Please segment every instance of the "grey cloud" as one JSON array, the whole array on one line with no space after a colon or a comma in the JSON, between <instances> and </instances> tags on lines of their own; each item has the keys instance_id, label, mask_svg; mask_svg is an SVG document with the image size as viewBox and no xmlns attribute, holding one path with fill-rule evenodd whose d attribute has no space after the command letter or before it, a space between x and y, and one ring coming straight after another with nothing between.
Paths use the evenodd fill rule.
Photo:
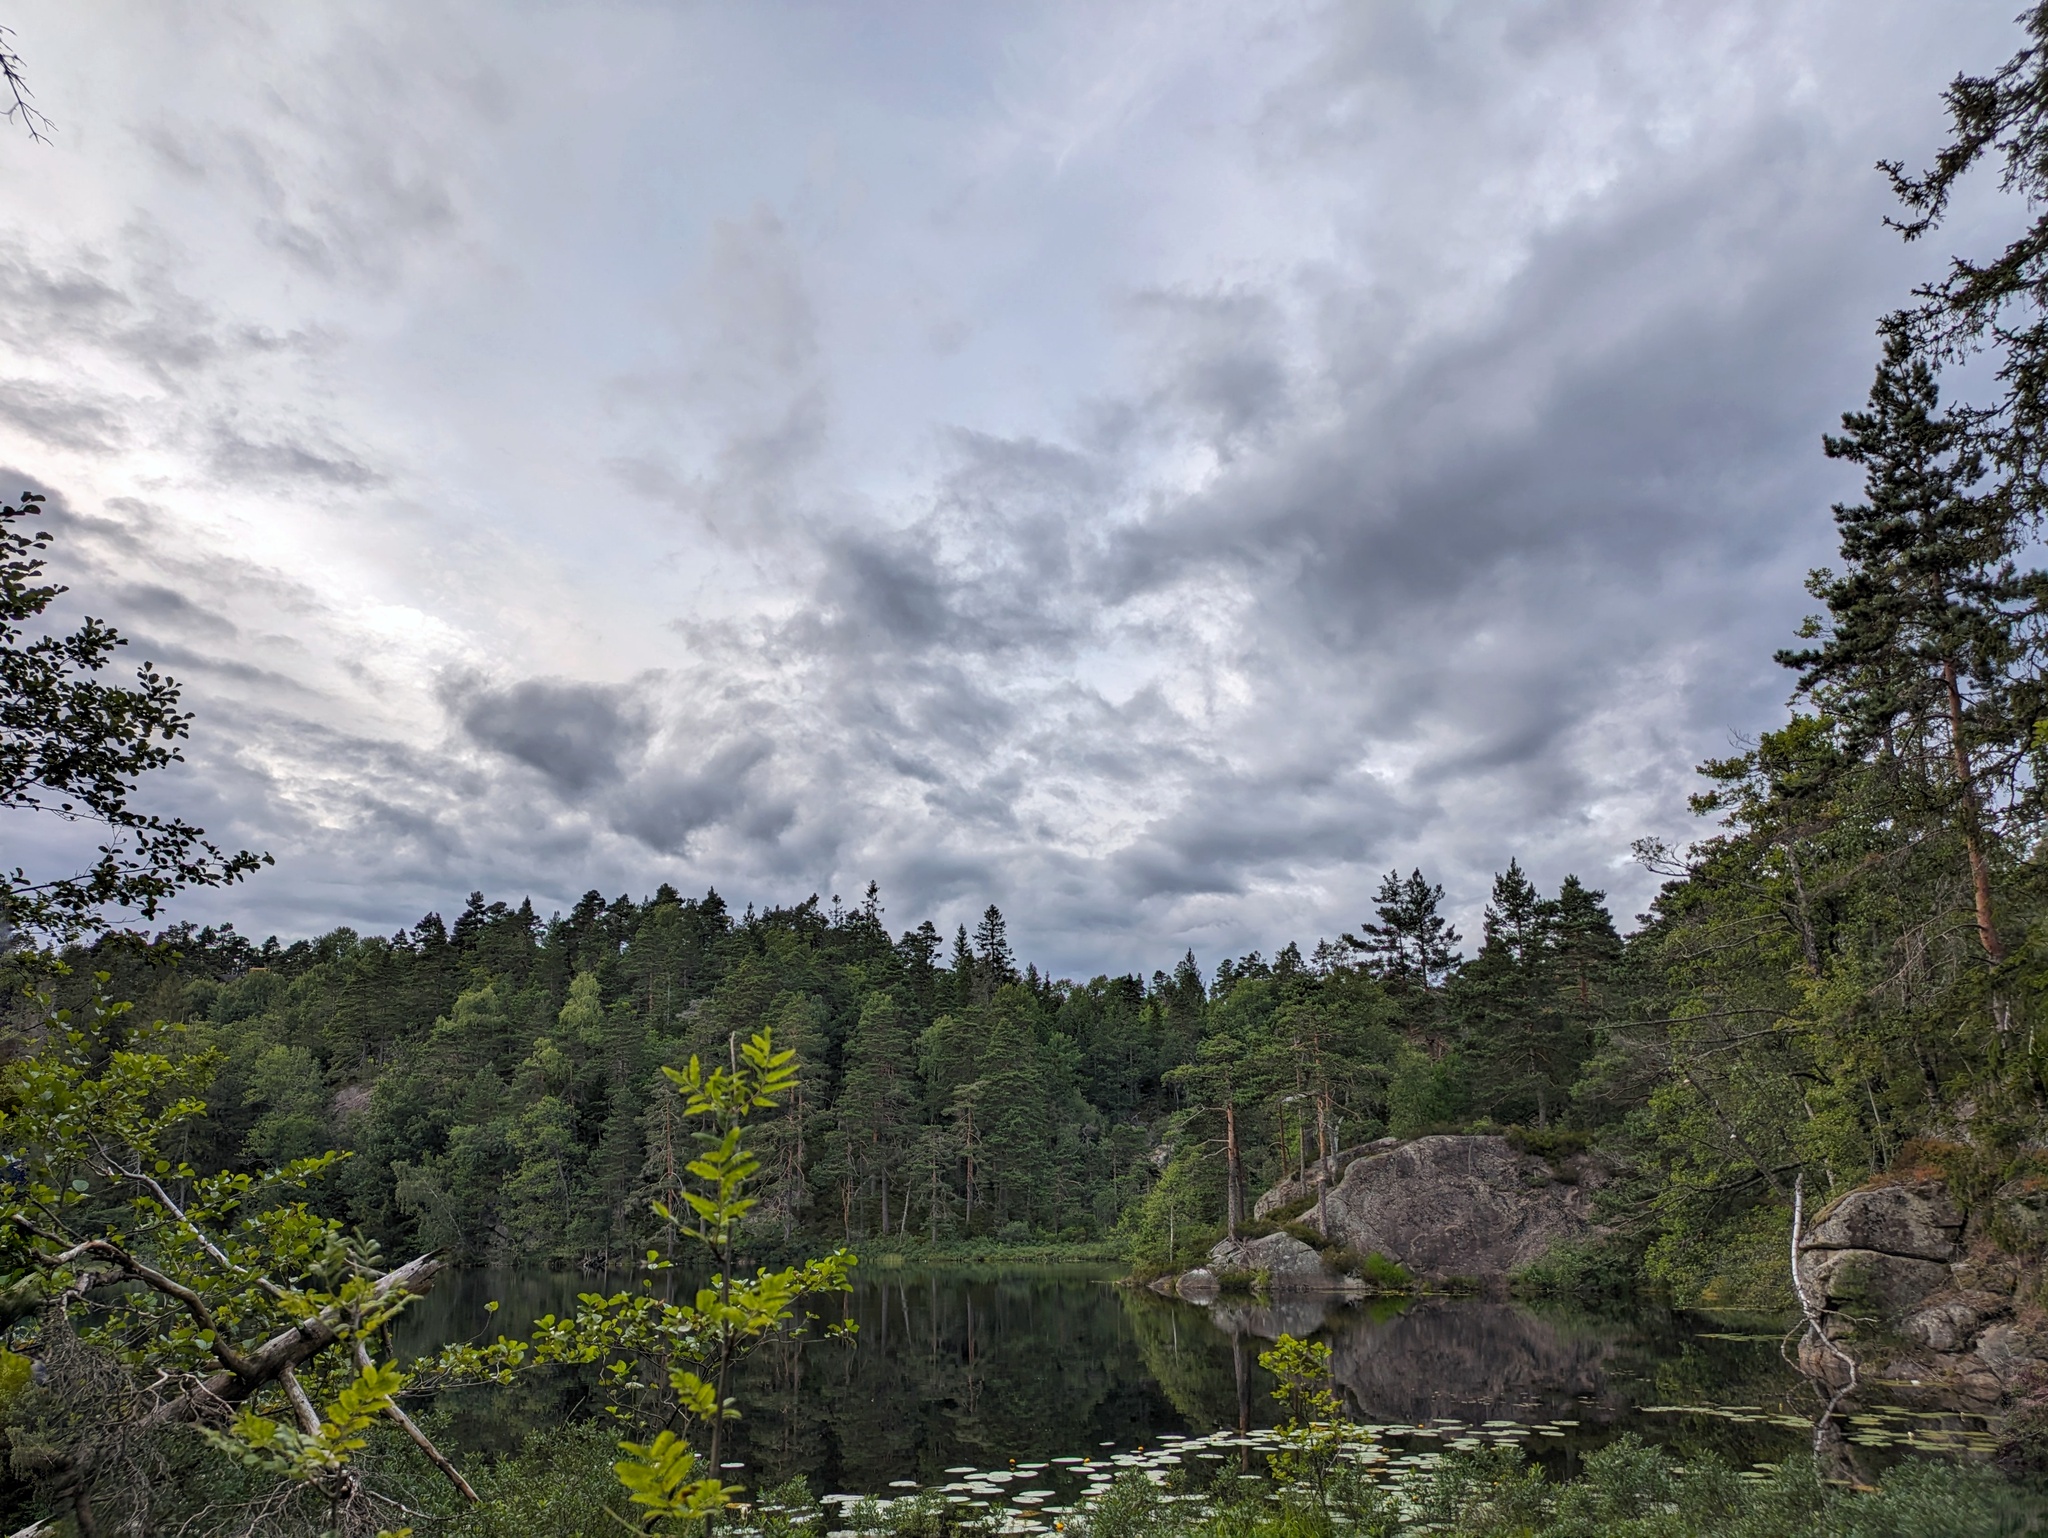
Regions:
<instances>
[{"instance_id":1,"label":"grey cloud","mask_svg":"<svg viewBox=\"0 0 2048 1538\"><path fill-rule=\"evenodd\" d=\"M1683 835L1687 764L1781 709L1787 680L1768 660L1802 605L1800 570L1828 545L1827 503L1842 488L1814 441L1867 380L1871 319L1925 273L1878 228L1883 192L1867 165L1929 142L1933 93L1950 68L1997 62L1995 49L1926 76L1927 102L1903 107L1911 70L1895 56L1931 25L1905 5L1330 5L1300 13L1301 47L1315 56L1253 99L1247 158L1208 177L1207 149L1236 130L1204 95L1148 138L1105 130L1052 187L1009 181L976 139L964 154L978 188L879 189L892 209L945 200L957 232L983 202L1011 199L1019 226L989 225L1003 259L981 267L964 244L962 288L890 317L922 358L933 315L971 313L962 357L1016 380L865 460L841 437L851 391L895 387L862 350L875 344L863 309L931 232L895 215L848 241L825 220L747 211L752 188L693 209L691 245L607 256L601 268L514 267L514 279L561 279L608 377L569 378L604 434L589 452L625 494L716 530L714 572L738 572L628 683L447 674L440 699L450 732L434 745L321 729L318 710L276 678L193 669L208 757L180 794L304 873L251 900L320 928L339 912L402 923L480 883L507 895L646 888L663 878L769 899L882 880L895 918L1003 902L1023 949L1063 971L1156 964L1187 945L1270 948L1356 925L1382 870L1422 863L1468 914L1512 854L1548 885L1570 869L1615 890L1624 915L1649 889L1616 862L1639 832ZM262 401L243 367L307 333L241 326L184 297L187 269L147 248L0 249L0 331L13 346L76 344L139 362L161 380L205 379L182 424L220 479L280 501L434 496L422 469L338 445L360 441L349 419ZM206 144L177 123L175 184L230 200L281 261L340 283L396 288L408 324L439 318L443 290L407 290L407 232L449 251L486 181L420 158L422 139L357 149L320 139L344 94L278 105ZM235 603L302 604L316 636L315 600L224 558L204 571L140 517L78 525L139 619L217 660L221 633L176 594L231 590ZM1146 147L1191 154L1204 215L1245 222L1213 249L1090 265L1090 245L1186 235L1200 222L1153 221L1150 190L1176 173ZM1034 320L1005 306L1095 305L1081 320L1048 314L1109 360L1065 375L993 339ZM1229 176L1257 171L1285 192L1304 250L1298 260L1260 252L1258 217ZM448 592L477 646L523 643L524 614L492 633L469 592ZM1032 287L1017 270L1048 254L1080 273L1072 287ZM1801 50L1875 48L1865 80ZM522 427L459 444L454 480ZM1726 72L1726 88L1681 90L1657 70ZM618 288L647 334L604 331ZM288 627L225 605L243 637Z\"/></svg>"},{"instance_id":2,"label":"grey cloud","mask_svg":"<svg viewBox=\"0 0 2048 1538\"><path fill-rule=\"evenodd\" d=\"M47 444L88 452L108 452L120 446L127 435L119 403L93 392L62 389L32 379L0 379L0 419Z\"/></svg>"},{"instance_id":3,"label":"grey cloud","mask_svg":"<svg viewBox=\"0 0 2048 1538\"><path fill-rule=\"evenodd\" d=\"M219 472L230 479L309 480L340 488L360 489L380 484L386 476L347 450L331 444L315 445L288 437L255 439L224 425L215 429L212 463Z\"/></svg>"},{"instance_id":4,"label":"grey cloud","mask_svg":"<svg viewBox=\"0 0 2048 1538\"><path fill-rule=\"evenodd\" d=\"M217 640L235 640L241 635L239 628L223 616L194 602L182 593L158 584L132 583L115 588L113 595L121 613L138 616L157 625L204 635Z\"/></svg>"},{"instance_id":5,"label":"grey cloud","mask_svg":"<svg viewBox=\"0 0 2048 1538\"><path fill-rule=\"evenodd\" d=\"M111 250L76 243L62 257L33 251L23 239L0 237L0 333L28 355L62 359L66 346L84 346L142 367L162 385L189 385L191 377L231 359L305 348L318 342L310 333L282 335L262 325L224 321L209 305L180 290L172 274L177 261L148 220L139 220ZM126 402L124 415L133 415L137 403Z\"/></svg>"},{"instance_id":6,"label":"grey cloud","mask_svg":"<svg viewBox=\"0 0 2048 1538\"><path fill-rule=\"evenodd\" d=\"M791 825L794 813L785 799L761 794L755 780L774 752L774 745L764 736L748 735L714 749L693 765L665 765L634 783L609 814L614 827L660 853L678 855L688 852L694 840L716 825L729 824L748 842L770 843Z\"/></svg>"},{"instance_id":7,"label":"grey cloud","mask_svg":"<svg viewBox=\"0 0 2048 1538\"><path fill-rule=\"evenodd\" d=\"M443 698L473 741L536 770L564 794L582 792L620 779L647 743L650 727L644 710L627 690L560 679L530 679L500 688L457 677L444 684Z\"/></svg>"}]
</instances>

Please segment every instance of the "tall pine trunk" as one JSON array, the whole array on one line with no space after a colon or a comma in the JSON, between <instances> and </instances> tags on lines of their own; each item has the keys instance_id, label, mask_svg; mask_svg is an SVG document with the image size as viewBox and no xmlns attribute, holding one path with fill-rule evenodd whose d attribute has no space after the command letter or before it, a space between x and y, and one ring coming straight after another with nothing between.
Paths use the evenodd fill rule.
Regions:
<instances>
[{"instance_id":1,"label":"tall pine trunk","mask_svg":"<svg viewBox=\"0 0 2048 1538\"><path fill-rule=\"evenodd\" d=\"M1318 1158L1317 1197L1317 1221L1319 1230L1325 1240L1330 1238L1327 1212L1327 1189L1331 1171L1329 1162L1331 1155L1327 1126L1327 1095L1319 1092L1315 1097L1316 1117L1316 1139Z\"/></svg>"},{"instance_id":2,"label":"tall pine trunk","mask_svg":"<svg viewBox=\"0 0 2048 1538\"><path fill-rule=\"evenodd\" d=\"M1243 1198L1242 1171L1234 1103L1227 1100L1224 1107L1226 1126L1226 1215L1227 1237L1234 1242L1237 1238L1243 1219Z\"/></svg>"},{"instance_id":3,"label":"tall pine trunk","mask_svg":"<svg viewBox=\"0 0 2048 1538\"><path fill-rule=\"evenodd\" d=\"M1981 817L1970 757L1964 738L1963 710L1957 669L1953 658L1944 660L1943 668L1950 732L1950 750L1961 799L1963 835L1971 874L1977 927L1983 948L1992 963L2004 961L2006 954L1995 929L1988 864L1983 845Z\"/></svg>"}]
</instances>

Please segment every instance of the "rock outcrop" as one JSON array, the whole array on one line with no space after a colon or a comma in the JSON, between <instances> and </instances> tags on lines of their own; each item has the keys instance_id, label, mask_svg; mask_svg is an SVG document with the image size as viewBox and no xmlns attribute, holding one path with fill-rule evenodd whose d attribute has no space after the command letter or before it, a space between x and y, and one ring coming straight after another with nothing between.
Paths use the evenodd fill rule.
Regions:
<instances>
[{"instance_id":1,"label":"rock outcrop","mask_svg":"<svg viewBox=\"0 0 2048 1538\"><path fill-rule=\"evenodd\" d=\"M1177 1289L1182 1296L1198 1301L1219 1296L1227 1274L1258 1275L1262 1289L1270 1292L1342 1290L1345 1280L1328 1268L1315 1248L1286 1233L1275 1233L1258 1238L1220 1241L1212 1248L1207 1264L1180 1277Z\"/></svg>"},{"instance_id":2,"label":"rock outcrop","mask_svg":"<svg viewBox=\"0 0 2048 1538\"><path fill-rule=\"evenodd\" d=\"M1331 1242L1360 1254L1379 1253L1426 1281L1462 1278L1491 1283L1536 1260L1559 1242L1584 1239L1595 1231L1593 1194L1606 1176L1596 1160L1582 1154L1555 1166L1544 1158L1517 1152L1503 1136L1442 1134L1382 1147L1350 1162L1326 1200Z\"/></svg>"},{"instance_id":3,"label":"rock outcrop","mask_svg":"<svg viewBox=\"0 0 2048 1538\"><path fill-rule=\"evenodd\" d=\"M1405 1142L1391 1138L1341 1151L1325 1162L1335 1179L1324 1195L1327 1241L1311 1245L1298 1236L1303 1229L1215 1244L1205 1265L1178 1278L1176 1291L1203 1302L1219 1296L1228 1273L1255 1274L1266 1292L1359 1291L1364 1284L1327 1264L1326 1255L1381 1256L1399 1264L1420 1281L1497 1283L1562 1242L1594 1234L1593 1193L1607 1176L1596 1160L1582 1154L1558 1163L1518 1151L1502 1136L1441 1134ZM1318 1166L1311 1166L1306 1181L1288 1181L1263 1194L1253 1209L1258 1217L1285 1210L1316 1193ZM1301 1212L1296 1224L1314 1224L1313 1213Z\"/></svg>"},{"instance_id":4,"label":"rock outcrop","mask_svg":"<svg viewBox=\"0 0 2048 1538\"><path fill-rule=\"evenodd\" d=\"M1990 1405L2012 1390L2048 1353L2048 1320L2021 1299L2023 1267L1989 1239L1991 1225L2024 1232L2033 1213L2033 1192L2001 1188L1985 1212L1968 1221L1939 1179L1873 1185L1850 1192L1821 1213L1801 1243L1800 1274L1807 1293L1823 1311L1827 1336L1857 1361L1860 1381L1908 1398ZM1839 1383L1845 1374L1839 1356L1809 1336L1801 1345L1801 1366L1823 1380Z\"/></svg>"},{"instance_id":5,"label":"rock outcrop","mask_svg":"<svg viewBox=\"0 0 2048 1538\"><path fill-rule=\"evenodd\" d=\"M1385 1138L1375 1142L1341 1150L1324 1159L1310 1162L1301 1177L1285 1179L1257 1198L1253 1207L1254 1219L1264 1219L1276 1212L1299 1205L1315 1197L1319 1180L1325 1180L1333 1188L1349 1166L1360 1158L1399 1146L1399 1139Z\"/></svg>"}]
</instances>

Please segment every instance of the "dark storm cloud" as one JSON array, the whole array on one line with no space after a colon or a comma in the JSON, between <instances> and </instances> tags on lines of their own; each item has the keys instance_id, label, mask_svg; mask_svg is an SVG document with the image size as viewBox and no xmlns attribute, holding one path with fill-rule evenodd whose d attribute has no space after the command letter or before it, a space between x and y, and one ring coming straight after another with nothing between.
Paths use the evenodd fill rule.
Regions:
<instances>
[{"instance_id":1,"label":"dark storm cloud","mask_svg":"<svg viewBox=\"0 0 2048 1538\"><path fill-rule=\"evenodd\" d=\"M559 679L530 679L500 688L456 677L444 685L444 699L473 741L530 767L563 792L578 793L618 780L645 746L649 730L646 713L627 690Z\"/></svg>"},{"instance_id":2,"label":"dark storm cloud","mask_svg":"<svg viewBox=\"0 0 2048 1538\"><path fill-rule=\"evenodd\" d=\"M787 800L763 792L755 777L774 751L772 743L761 737L748 737L716 747L691 766L668 764L643 777L612 808L613 826L662 854L679 855L688 852L693 837L716 825L729 824L747 841L771 844L792 824L794 813Z\"/></svg>"}]
</instances>

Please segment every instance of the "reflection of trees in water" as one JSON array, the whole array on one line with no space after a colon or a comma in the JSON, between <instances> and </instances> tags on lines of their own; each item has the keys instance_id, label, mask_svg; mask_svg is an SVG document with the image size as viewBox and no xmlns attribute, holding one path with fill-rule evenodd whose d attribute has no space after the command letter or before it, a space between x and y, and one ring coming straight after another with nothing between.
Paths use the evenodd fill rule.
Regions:
<instances>
[{"instance_id":1,"label":"reflection of trees in water","mask_svg":"<svg viewBox=\"0 0 2048 1538\"><path fill-rule=\"evenodd\" d=\"M1255 1361L1265 1342L1249 1336L1241 1326L1234 1331L1211 1311L1139 1289L1123 1289L1123 1300L1145 1369L1192 1429L1272 1424L1271 1377Z\"/></svg>"},{"instance_id":2,"label":"reflection of trees in water","mask_svg":"<svg viewBox=\"0 0 2048 1538\"><path fill-rule=\"evenodd\" d=\"M1190 1429L1149 1378L1119 1291L1075 1270L914 1272L869 1272L850 1294L816 1301L812 1312L859 1323L854 1345L796 1338L766 1347L745 1364L735 1388L743 1414L732 1444L749 1484L805 1473L817 1488L880 1489L894 1478L935 1478L949 1465L999 1466L1009 1460L1087 1452L1106 1439L1129 1443L1164 1430ZM422 1311L408 1320L405 1351L422 1351L489 1322L485 1335L523 1332L540 1314L572 1310L576 1292L606 1288L606 1281L537 1271L458 1275L448 1293L422 1300ZM452 1443L471 1451L503 1451L588 1406L582 1374L532 1374L511 1387L443 1396L458 1420ZM483 1311L490 1298L504 1305L494 1318ZM697 1283L691 1277L672 1284L685 1292ZM639 1282L612 1278L610 1290Z\"/></svg>"},{"instance_id":3,"label":"reflection of trees in water","mask_svg":"<svg viewBox=\"0 0 2048 1538\"><path fill-rule=\"evenodd\" d=\"M1257 1354L1281 1334L1323 1334L1333 1345L1335 1374L1360 1419L1397 1425L1444 1415L1466 1420L1574 1418L1582 1430L1531 1448L1554 1464L1622 1429L1635 1429L1690 1456L1711 1452L1738 1466L1793 1450L1796 1435L1719 1418L1643 1416L1637 1407L1655 1403L1739 1403L1810 1410L1771 1342L1702 1339L1698 1322L1653 1309L1613 1315L1482 1300L1277 1300L1202 1308L1072 1271L923 1271L869 1271L850 1295L819 1300L814 1311L860 1323L856 1345L794 1340L767 1348L749 1363L736 1389L744 1414L734 1447L748 1484L806 1474L816 1488L879 1489L895 1478L938 1479L947 1466L1091 1453L1105 1439L1128 1445L1163 1431L1272 1425L1279 1413ZM522 1332L539 1314L573 1309L575 1293L606 1286L597 1279L529 1272L458 1275L404 1320L402 1352L415 1352L458 1336ZM568 1372L527 1376L511 1387L442 1396L452 1446L471 1452L510 1450L527 1434L589 1412L586 1377ZM1768 1325L1723 1325L1728 1333L1768 1334ZM495 1319L483 1311L489 1298L504 1303Z\"/></svg>"},{"instance_id":4,"label":"reflection of trees in water","mask_svg":"<svg viewBox=\"0 0 2048 1538\"><path fill-rule=\"evenodd\" d=\"M1532 1443L1531 1452L1564 1473L1584 1450L1627 1428L1693 1458L1709 1452L1736 1466L1792 1452L1796 1438L1779 1428L1717 1416L1645 1416L1643 1405L1678 1403L1796 1407L1797 1379L1779 1363L1771 1340L1704 1340L1699 1323L1656 1308L1591 1312L1566 1305L1530 1305L1485 1299L1349 1300L1299 1298L1219 1303L1207 1309L1139 1293L1128 1301L1146 1366L1187 1420L1205 1428L1272 1423L1271 1380L1256 1364L1257 1353L1280 1335L1320 1335L1333 1345L1333 1371L1354 1415L1372 1424L1406 1425L1433 1419L1579 1422L1563 1437ZM1764 1325L1725 1330L1725 1334L1768 1333Z\"/></svg>"},{"instance_id":5,"label":"reflection of trees in water","mask_svg":"<svg viewBox=\"0 0 2048 1538\"><path fill-rule=\"evenodd\" d=\"M778 1347L776 1357L756 1362L779 1377L739 1388L745 1416L738 1445L751 1479L773 1481L804 1472L820 1488L875 1489L899 1477L938 1481L948 1465L998 1466L1013 1458L1052 1457L1181 1427L1180 1418L1153 1387L1115 1291L1071 1273L940 1275L907 1271L865 1279L844 1302L861 1329L852 1349L823 1343Z\"/></svg>"}]
</instances>

